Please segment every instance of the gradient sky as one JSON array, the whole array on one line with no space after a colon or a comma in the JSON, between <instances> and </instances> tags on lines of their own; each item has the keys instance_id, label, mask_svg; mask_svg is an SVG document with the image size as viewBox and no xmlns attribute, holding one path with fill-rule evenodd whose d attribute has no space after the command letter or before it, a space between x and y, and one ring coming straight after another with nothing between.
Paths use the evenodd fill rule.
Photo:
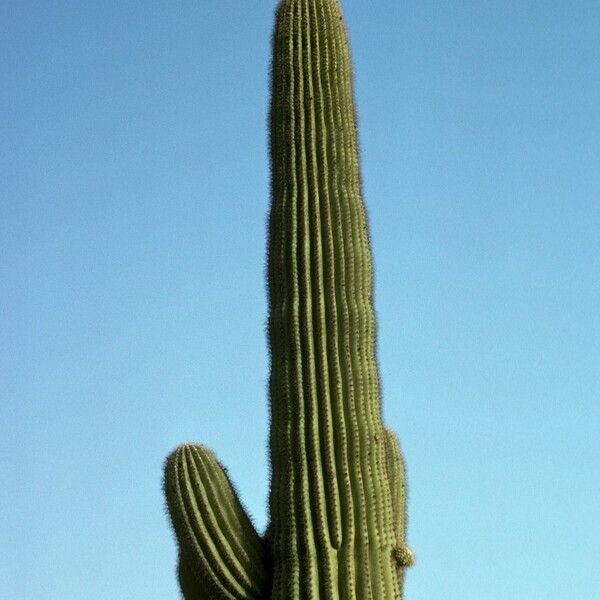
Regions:
<instances>
[{"instance_id":1,"label":"gradient sky","mask_svg":"<svg viewBox=\"0 0 600 600\"><path fill-rule=\"evenodd\" d=\"M269 202L267 139L268 72L274 1L86 2L6 0L0 6L0 598L10 600L176 599L175 546L164 510L161 487L163 457L181 440L198 440L209 444L227 466L259 528L266 524L267 458L265 223ZM353 52L364 189L373 242L379 357L386 422L398 431L407 461L410 491L408 540L418 559L405 585L406 600L597 600L600 596L600 76L600 3L593 1L343 1Z\"/></svg>"}]
</instances>

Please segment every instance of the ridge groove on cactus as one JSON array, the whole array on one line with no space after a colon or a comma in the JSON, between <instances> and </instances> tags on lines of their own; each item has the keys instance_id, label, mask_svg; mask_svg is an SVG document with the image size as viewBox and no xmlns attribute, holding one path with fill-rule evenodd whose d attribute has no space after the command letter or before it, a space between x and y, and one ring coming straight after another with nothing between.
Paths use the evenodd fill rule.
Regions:
<instances>
[{"instance_id":1,"label":"ridge groove on cactus","mask_svg":"<svg viewBox=\"0 0 600 600\"><path fill-rule=\"evenodd\" d=\"M282 0L277 9L273 45L270 123L271 187L272 198L268 234L269 341L271 368L269 387L271 418L270 441L271 476L268 529L262 538L256 533L224 471L212 453L202 445L184 444L167 458L165 477L167 503L180 551L179 578L184 598L192 600L388 600L401 598L404 571L414 560L406 544L405 470L396 435L382 424L379 381L375 350L375 318L372 301L372 266L366 215L362 200L348 41L338 0Z\"/></svg>"}]
</instances>

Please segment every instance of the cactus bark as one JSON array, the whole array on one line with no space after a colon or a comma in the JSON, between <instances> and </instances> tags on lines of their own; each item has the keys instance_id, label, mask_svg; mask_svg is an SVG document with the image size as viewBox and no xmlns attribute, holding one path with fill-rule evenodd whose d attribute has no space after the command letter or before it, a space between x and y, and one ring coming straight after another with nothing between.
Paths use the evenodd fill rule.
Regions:
<instances>
[{"instance_id":1,"label":"cactus bark","mask_svg":"<svg viewBox=\"0 0 600 600\"><path fill-rule=\"evenodd\" d=\"M168 458L165 479L167 501L180 549L179 578L185 599L362 600L400 599L404 570L413 560L405 542L405 483L404 466L396 436L382 425L372 292L372 264L366 216L362 199L348 40L338 0L282 0L278 6L273 40L272 89L270 116L271 191L272 197L269 225L268 259L271 432L270 436L271 480L268 530L261 540L248 520L226 475L210 451L200 445L182 445Z\"/></svg>"}]
</instances>

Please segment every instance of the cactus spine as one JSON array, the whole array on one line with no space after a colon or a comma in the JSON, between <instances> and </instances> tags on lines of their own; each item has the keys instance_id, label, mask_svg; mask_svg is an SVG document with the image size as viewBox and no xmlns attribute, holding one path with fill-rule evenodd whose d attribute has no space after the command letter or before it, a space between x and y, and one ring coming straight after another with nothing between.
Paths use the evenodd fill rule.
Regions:
<instances>
[{"instance_id":1,"label":"cactus spine","mask_svg":"<svg viewBox=\"0 0 600 600\"><path fill-rule=\"evenodd\" d=\"M396 436L382 425L375 347L375 321L372 300L372 269L366 217L361 195L349 48L338 0L281 0L277 11L273 47L270 137L272 172L268 254L271 433L270 446L272 473L269 499L270 523L263 539L254 531L223 470L210 451L200 445L181 445L167 460L165 482L167 500L180 550L179 580L186 600L252 600L388 600L401 597L403 571L413 559L405 543L405 494L404 467Z\"/></svg>"}]
</instances>

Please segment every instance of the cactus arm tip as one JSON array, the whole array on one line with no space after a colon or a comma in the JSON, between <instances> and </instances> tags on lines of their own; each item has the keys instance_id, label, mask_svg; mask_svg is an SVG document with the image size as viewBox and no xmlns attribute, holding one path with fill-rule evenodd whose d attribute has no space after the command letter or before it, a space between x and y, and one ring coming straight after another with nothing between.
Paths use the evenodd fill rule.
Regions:
<instances>
[{"instance_id":1,"label":"cactus arm tip","mask_svg":"<svg viewBox=\"0 0 600 600\"><path fill-rule=\"evenodd\" d=\"M180 585L186 600L201 600L209 597L213 600L262 600L265 586L267 582L265 548L241 503L224 469L209 449L202 445L186 443L177 447L167 458L165 466L164 489L173 528L180 549L179 570Z\"/></svg>"}]
</instances>

